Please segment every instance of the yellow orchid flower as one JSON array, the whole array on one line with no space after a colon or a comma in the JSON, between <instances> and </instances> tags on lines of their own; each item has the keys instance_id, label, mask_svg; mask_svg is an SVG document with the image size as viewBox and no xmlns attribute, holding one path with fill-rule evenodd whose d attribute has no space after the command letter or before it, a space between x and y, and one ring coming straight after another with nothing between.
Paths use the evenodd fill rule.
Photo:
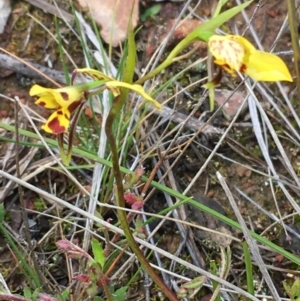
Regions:
<instances>
[{"instance_id":1,"label":"yellow orchid flower","mask_svg":"<svg viewBox=\"0 0 300 301\"><path fill-rule=\"evenodd\" d=\"M290 73L285 63L277 56L273 54L257 50L248 40L241 36L235 35L230 35L224 36L214 35L209 38L208 47L215 59L215 63L219 65L234 77L236 72L240 72L245 74L257 81L287 81L291 82L293 81Z\"/></svg>"},{"instance_id":2,"label":"yellow orchid flower","mask_svg":"<svg viewBox=\"0 0 300 301\"><path fill-rule=\"evenodd\" d=\"M78 74L82 74L96 80L91 82L78 85L64 87L57 89L45 88L35 84L29 91L30 96L38 97L36 104L49 109L56 109L48 119L46 123L41 128L47 132L58 135L65 132L69 127L71 115L79 105L86 101L88 96L91 94L98 93L107 88L114 96L118 96L120 93L120 88L126 88L138 93L155 107L161 110L161 104L155 100L148 94L145 91L141 85L125 83L114 79L97 70L85 68L73 70L72 79L72 83Z\"/></svg>"},{"instance_id":3,"label":"yellow orchid flower","mask_svg":"<svg viewBox=\"0 0 300 301\"><path fill-rule=\"evenodd\" d=\"M119 81L112 78L97 70L85 68L81 69L76 69L72 74L71 81L72 85L75 81L76 76L80 74L93 79L93 81L81 84L76 84L62 88L56 89L45 88L38 85L34 85L29 92L30 95L38 98L35 103L46 108L55 110L48 119L46 123L42 127L42 129L49 133L57 135L58 146L62 160L65 165L69 165L72 154L72 143L74 135L74 130L79 119L82 107L89 96L103 92L103 90L108 89L113 95L116 101L121 92L121 88L125 88L138 93L155 107L161 110L161 104L153 99L150 95L146 93L142 86L137 84L131 84ZM78 109L73 119L70 131L67 152L65 152L63 136L64 138L64 132L69 128L71 115L78 107Z\"/></svg>"},{"instance_id":4,"label":"yellow orchid flower","mask_svg":"<svg viewBox=\"0 0 300 301\"><path fill-rule=\"evenodd\" d=\"M120 92L114 92L116 91L115 88L119 88L121 87L126 88L135 92L139 94L146 100L150 102L156 109L160 110L162 109L162 105L157 101L153 99L150 95L146 93L142 86L137 84L129 84L124 82L116 81L105 82L105 86L116 96L120 94Z\"/></svg>"},{"instance_id":5,"label":"yellow orchid flower","mask_svg":"<svg viewBox=\"0 0 300 301\"><path fill-rule=\"evenodd\" d=\"M34 85L29 92L30 96L38 97L36 104L44 107L50 109L57 109L48 119L46 123L42 127L42 129L49 133L55 134L59 134L65 132L69 126L71 113L85 100L85 96L86 86L84 85L72 86L56 89L45 88L38 85Z\"/></svg>"},{"instance_id":6,"label":"yellow orchid flower","mask_svg":"<svg viewBox=\"0 0 300 301\"><path fill-rule=\"evenodd\" d=\"M139 94L146 100L150 102L154 107L160 110L161 110L162 107L160 103L155 100L147 93L146 92L141 85L135 84L131 84L119 81L116 80L108 76L102 72L97 70L87 68L83 68L81 69L75 69L72 76L72 78L73 82L75 78L78 74L82 74L84 75L92 78L95 80L103 80L105 81L105 85L110 92L115 96L121 95L120 94L120 89L118 88L126 88Z\"/></svg>"}]
</instances>

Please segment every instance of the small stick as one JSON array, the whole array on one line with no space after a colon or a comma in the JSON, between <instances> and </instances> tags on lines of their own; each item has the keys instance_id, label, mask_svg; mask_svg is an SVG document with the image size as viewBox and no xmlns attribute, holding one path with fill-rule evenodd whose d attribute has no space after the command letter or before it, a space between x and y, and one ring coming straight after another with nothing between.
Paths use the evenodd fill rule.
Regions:
<instances>
[{"instance_id":1,"label":"small stick","mask_svg":"<svg viewBox=\"0 0 300 301\"><path fill-rule=\"evenodd\" d=\"M74 16L71 14L53 5L42 0L24 0L27 2L36 7L40 9L46 13L49 13L53 15L66 21L66 22L70 23L74 22Z\"/></svg>"}]
</instances>

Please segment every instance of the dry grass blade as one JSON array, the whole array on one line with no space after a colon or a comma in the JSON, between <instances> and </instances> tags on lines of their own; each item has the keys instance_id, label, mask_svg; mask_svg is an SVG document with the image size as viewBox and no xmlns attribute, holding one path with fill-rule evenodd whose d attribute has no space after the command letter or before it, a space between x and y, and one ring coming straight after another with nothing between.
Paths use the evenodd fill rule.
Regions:
<instances>
[{"instance_id":1,"label":"dry grass blade","mask_svg":"<svg viewBox=\"0 0 300 301\"><path fill-rule=\"evenodd\" d=\"M63 19L67 22L74 22L74 16L71 14L45 1L39 0L26 0L26 1L34 6L39 8L45 12L46 12Z\"/></svg>"},{"instance_id":2,"label":"dry grass blade","mask_svg":"<svg viewBox=\"0 0 300 301\"><path fill-rule=\"evenodd\" d=\"M118 157L123 173L126 191L141 197L144 207L139 210L127 209L132 205L127 203L120 213L126 212L134 238L150 263L175 293L186 282L196 279L201 274L209 278L196 298L212 292L212 282L219 290L223 300L235 300L239 298L281 300L285 293L281 283L289 273L299 274L287 260L296 260L291 247L299 238L296 222L300 207L297 201L300 196L299 163L300 157L299 108L293 84L279 83L255 83L239 74L234 79L223 71L220 94L227 91L224 107L209 112L207 91L201 86L207 82L207 48L196 43L181 52L168 67L145 82L145 90L164 107L159 112L150 105L141 105L142 100L131 92L121 113L113 120L114 134L118 139ZM16 177L13 157L15 153L15 145L6 141L0 145L0 202L18 184L23 185L26 193L34 195L29 204L43 205L43 209L27 210L36 218L44 217L53 224L38 237L38 247L53 245L59 238L66 237L71 241L78 239L80 248L90 252L91 238L97 238L107 250L105 259L110 264L107 274L111 281L109 285L116 290L128 285L128 292L139 291L133 298L155 299L161 293L156 286L148 286L148 278L136 270L143 269L124 239L124 233L117 217L118 206L114 206L115 180L110 166L111 156L104 129L111 102L115 104L106 91L98 97L91 97L76 129L76 154L69 170L62 165L52 140L48 145L36 124L45 122L44 111L39 116L25 85L23 89L26 102L0 94L7 102L18 102L23 116L30 122L20 128L21 134L24 128L35 133L32 140L25 141L20 153L20 178ZM159 5L146 1L140 3L141 13L149 13L153 7L159 8L155 15L148 18L134 35L137 42L136 61L126 46L115 49L100 43L99 36L81 13L74 11L77 28L58 19L56 29L47 27L34 8L30 11L32 32L42 25L46 43L34 43L33 47L41 47L43 52L39 61L26 54L27 61L18 61L15 57L0 53L0 66L17 72L20 77L27 75L39 83L67 84L65 77L76 65L101 69L106 74L121 82L127 55L136 64L128 73L135 71L134 80L138 82L142 75L152 70L166 58L178 42L174 38L182 28L177 24L199 24L214 15L210 1L190 0L184 2L172 1L160 1ZM287 4L283 1L272 0L268 1L258 0L240 14L216 33L244 35L258 50L267 51L271 49L291 66L290 36L287 30ZM237 216L252 253L253 269L253 276L262 284L255 288L255 296L251 296L245 288L244 264L240 236L228 227L224 233L213 218L195 206L204 199L223 216ZM64 280L75 289L69 299L80 300L86 287L74 277L86 271L86 266L78 268L70 258L58 255L66 266ZM231 246L232 256L230 270L225 270L219 259L226 256L218 248L217 237L233 239ZM143 168L146 177L131 187L126 187L129 170L135 171ZM239 96L240 105L229 118L224 113L224 108L232 103L232 95ZM193 200L184 199L184 205L178 206L176 199L172 197L178 189L189 195L195 196ZM268 250L251 239L248 229L252 230L262 242L273 241ZM50 282L60 293L64 288L50 271L45 269ZM237 205L223 178L232 184L241 197ZM50 61L53 54L54 69L41 66L45 55ZM16 139L11 132L0 129L0 139ZM212 275L208 262L215 259L217 268ZM286 258L274 255L277 244ZM59 61L66 56L65 75ZM217 72L212 58L210 67L213 75ZM61 41L60 57L54 44ZM47 258L50 264L57 254L51 253ZM288 237L293 239L284 252ZM35 62L33 72L29 66L31 61ZM222 10L233 5L231 0ZM3 86L4 94L12 93ZM14 124L8 117L4 122ZM236 0L236 5L247 1ZM166 185L160 186L151 179ZM262 296L264 288L268 296ZM183 32L178 40L187 35ZM277 234L273 228L276 224Z\"/></svg>"},{"instance_id":3,"label":"dry grass blade","mask_svg":"<svg viewBox=\"0 0 300 301\"><path fill-rule=\"evenodd\" d=\"M15 160L17 151L19 155L19 172L23 179L28 178L28 171L31 165L34 161L34 158L38 151L38 147L32 147L27 149L21 146L20 145L17 149L14 143L6 142L2 142L0 150L0 168L12 174L16 174L16 164ZM0 179L1 186L0 191L0 198L1 204L7 196L11 194L16 187L15 183L10 181L5 183L4 179ZM22 122L18 126L23 129L27 129L27 125ZM2 137L7 137L11 136L11 135L4 131L1 133ZM13 133L11 138L15 140L17 135ZM8 121L7 119L8 123L14 124L15 122L12 120ZM20 113L18 118L22 118L24 114ZM26 138L22 138L22 142L26 142L27 140Z\"/></svg>"},{"instance_id":4,"label":"dry grass blade","mask_svg":"<svg viewBox=\"0 0 300 301\"><path fill-rule=\"evenodd\" d=\"M281 300L276 287L273 282L268 271L260 254L260 252L256 242L254 240L249 233L248 229L244 220L237 205L231 192L225 180L218 171L216 174L230 202L232 209L233 209L238 221L242 228L244 236L246 240L254 259L258 266L263 276L264 282L265 280L275 301L279 301Z\"/></svg>"},{"instance_id":5,"label":"dry grass blade","mask_svg":"<svg viewBox=\"0 0 300 301\"><path fill-rule=\"evenodd\" d=\"M100 100L99 97L94 97L92 101L93 103L93 107L95 112L101 112L102 116L101 127L101 131L99 139L98 149L97 154L100 157L104 158L105 156L107 145L107 138L105 132L105 126L108 114L109 114L110 106L109 94L108 91L104 91ZM103 184L104 167L102 164L96 163L94 169L91 187L91 194L89 203L88 212L92 215L94 214L97 206L97 196L99 195L100 189ZM77 13L77 18L79 19L80 23L84 30L82 32L84 38L86 41L86 38L92 42L96 46L99 52L101 50L98 42L96 37L94 33L86 22L83 18L81 14ZM103 49L101 52L101 56L95 56L99 64L103 66L107 66L110 71L109 75L116 78L116 68L110 61ZM86 220L86 230L84 234L83 249L88 250L90 243L91 234L89 230L93 227L93 220ZM89 61L88 57L84 56L87 63ZM101 108L98 107L101 102Z\"/></svg>"},{"instance_id":6,"label":"dry grass blade","mask_svg":"<svg viewBox=\"0 0 300 301\"><path fill-rule=\"evenodd\" d=\"M92 215L68 202L61 199L49 193L19 179L5 172L0 170L0 176L4 177L17 183L28 189L37 193L46 199L50 199L55 202L59 205L65 207L63 208L68 208L77 213L100 224L117 233L124 235L123 231L117 227L93 215ZM256 301L260 300L251 295L246 292L240 288L200 268L193 265L188 262L169 253L164 250L150 244L144 240L139 238L135 237L136 241L140 244L166 257L171 259L184 266L198 273L208 277L213 280L217 281L229 288L233 289L238 293L250 299Z\"/></svg>"}]
</instances>

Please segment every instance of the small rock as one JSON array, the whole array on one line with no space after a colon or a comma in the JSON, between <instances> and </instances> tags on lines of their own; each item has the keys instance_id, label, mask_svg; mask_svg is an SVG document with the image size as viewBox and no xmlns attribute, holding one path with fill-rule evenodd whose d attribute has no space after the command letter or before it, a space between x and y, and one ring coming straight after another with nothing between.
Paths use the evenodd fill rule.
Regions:
<instances>
[{"instance_id":1,"label":"small rock","mask_svg":"<svg viewBox=\"0 0 300 301\"><path fill-rule=\"evenodd\" d=\"M245 94L241 92L222 89L223 90L215 90L215 102L220 106L224 105L222 109L224 116L228 121L232 120L240 108L245 98ZM244 112L247 107L247 102L246 102L243 107L242 112Z\"/></svg>"},{"instance_id":2,"label":"small rock","mask_svg":"<svg viewBox=\"0 0 300 301\"><path fill-rule=\"evenodd\" d=\"M249 168L245 167L247 166L242 166L238 165L236 167L236 173L237 173L239 177L245 177L243 176L250 177L252 172Z\"/></svg>"}]
</instances>

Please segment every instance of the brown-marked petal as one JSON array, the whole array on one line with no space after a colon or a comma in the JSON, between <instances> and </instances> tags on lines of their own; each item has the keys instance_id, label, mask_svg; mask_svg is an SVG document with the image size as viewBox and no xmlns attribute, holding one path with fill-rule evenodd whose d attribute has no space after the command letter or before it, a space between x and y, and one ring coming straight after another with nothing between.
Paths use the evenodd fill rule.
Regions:
<instances>
[{"instance_id":1,"label":"brown-marked petal","mask_svg":"<svg viewBox=\"0 0 300 301\"><path fill-rule=\"evenodd\" d=\"M293 81L290 73L285 63L277 56L270 53L257 50L248 40L241 36L233 35L222 36L214 35L209 38L208 46L212 54L215 58L215 63L219 65L233 76L235 75L235 71L243 73L258 81Z\"/></svg>"},{"instance_id":2,"label":"brown-marked petal","mask_svg":"<svg viewBox=\"0 0 300 301\"><path fill-rule=\"evenodd\" d=\"M60 107L60 106L57 102L52 92L53 89L45 88L38 85L34 85L30 90L29 92L30 96L34 96L38 97L38 99L35 103L38 105L42 106L49 109L55 109Z\"/></svg>"},{"instance_id":3,"label":"brown-marked petal","mask_svg":"<svg viewBox=\"0 0 300 301\"><path fill-rule=\"evenodd\" d=\"M46 123L42 127L42 129L49 133L54 134L56 135L64 132L68 129L70 121L70 113L65 109L62 109L55 111L49 118Z\"/></svg>"}]
</instances>

